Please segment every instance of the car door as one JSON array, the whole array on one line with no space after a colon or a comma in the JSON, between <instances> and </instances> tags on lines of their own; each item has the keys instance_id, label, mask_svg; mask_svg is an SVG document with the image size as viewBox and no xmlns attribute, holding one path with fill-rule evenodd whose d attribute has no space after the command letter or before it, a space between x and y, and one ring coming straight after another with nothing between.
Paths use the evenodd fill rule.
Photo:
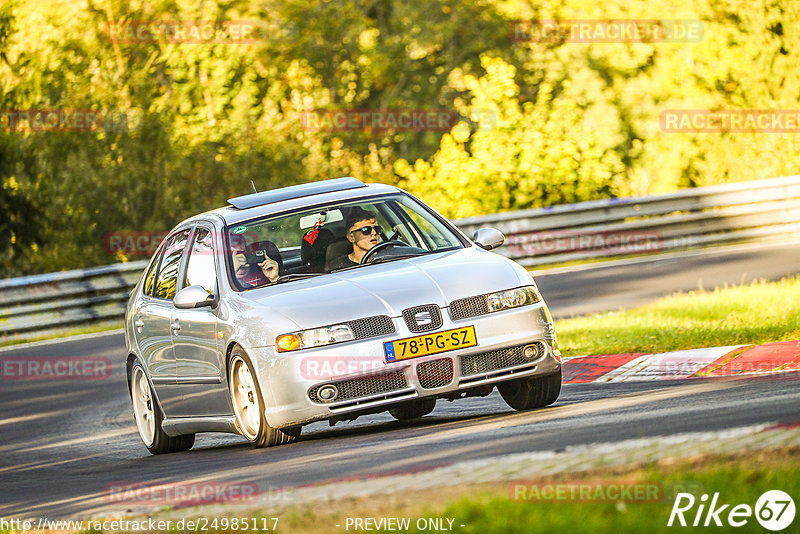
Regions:
<instances>
[{"instance_id":1,"label":"car door","mask_svg":"<svg viewBox=\"0 0 800 534\"><path fill-rule=\"evenodd\" d=\"M204 307L192 309L180 309L174 307L172 311L172 342L176 360L177 382L181 391L181 399L177 406L176 416L230 415L231 410L227 394L225 364L222 345L217 340L217 317L215 307ZM185 269L182 274L181 288L199 284L209 293L218 295L218 247L215 241L216 233L211 225L201 223L196 228L191 239Z\"/></svg>"},{"instance_id":2,"label":"car door","mask_svg":"<svg viewBox=\"0 0 800 534\"><path fill-rule=\"evenodd\" d=\"M189 229L182 229L166 238L164 249L154 279L150 295L146 295L134 318L143 358L162 408L167 416L171 416L180 397L176 382L176 362L172 344L171 327L173 304L172 300L175 294L178 274L189 236Z\"/></svg>"}]
</instances>

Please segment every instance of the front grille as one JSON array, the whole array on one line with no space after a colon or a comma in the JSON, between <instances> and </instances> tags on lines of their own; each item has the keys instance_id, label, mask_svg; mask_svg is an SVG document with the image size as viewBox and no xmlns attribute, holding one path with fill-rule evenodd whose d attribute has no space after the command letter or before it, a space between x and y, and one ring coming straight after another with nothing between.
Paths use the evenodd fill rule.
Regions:
<instances>
[{"instance_id":1,"label":"front grille","mask_svg":"<svg viewBox=\"0 0 800 534\"><path fill-rule=\"evenodd\" d=\"M450 303L450 315L453 320L458 320L483 315L489 313L487 299L485 295L480 295L456 300Z\"/></svg>"},{"instance_id":2,"label":"front grille","mask_svg":"<svg viewBox=\"0 0 800 534\"><path fill-rule=\"evenodd\" d=\"M408 385L402 370L396 370L390 372L382 373L378 373L363 377L344 380L336 382L329 382L338 388L339 394L333 402L345 401L393 391L407 388ZM308 393L309 399L313 402L323 404L328 404L319 398L317 394L319 390L325 384L321 384L310 389Z\"/></svg>"},{"instance_id":3,"label":"front grille","mask_svg":"<svg viewBox=\"0 0 800 534\"><path fill-rule=\"evenodd\" d=\"M423 362L416 366L416 370L420 385L426 389L432 389L445 386L452 382L454 374L453 360L449 358L445 358Z\"/></svg>"},{"instance_id":4,"label":"front grille","mask_svg":"<svg viewBox=\"0 0 800 534\"><path fill-rule=\"evenodd\" d=\"M381 315L350 321L347 323L350 327L354 335L357 340L393 333L396 331L394 324L389 316Z\"/></svg>"},{"instance_id":5,"label":"front grille","mask_svg":"<svg viewBox=\"0 0 800 534\"><path fill-rule=\"evenodd\" d=\"M443 322L440 310L438 306L434 304L429 304L410 308L403 311L403 316L407 326L411 332L418 333L432 331L441 327ZM420 324L421 321L426 324Z\"/></svg>"},{"instance_id":6,"label":"front grille","mask_svg":"<svg viewBox=\"0 0 800 534\"><path fill-rule=\"evenodd\" d=\"M530 363L537 360L546 353L546 348L542 342L538 341L531 344L537 348L538 352L536 356L529 359L524 357L524 348L529 345L524 345L477 354L465 356L461 358L461 375L466 376L485 373L498 370Z\"/></svg>"}]
</instances>

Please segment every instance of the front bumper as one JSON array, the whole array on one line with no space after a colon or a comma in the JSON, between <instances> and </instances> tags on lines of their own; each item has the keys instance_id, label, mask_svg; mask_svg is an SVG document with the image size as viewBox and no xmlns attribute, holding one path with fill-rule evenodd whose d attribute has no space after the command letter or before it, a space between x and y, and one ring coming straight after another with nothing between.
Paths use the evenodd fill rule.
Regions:
<instances>
[{"instance_id":1,"label":"front bumper","mask_svg":"<svg viewBox=\"0 0 800 534\"><path fill-rule=\"evenodd\" d=\"M248 350L256 369L267 409L266 418L271 426L279 428L334 418L351 413L390 407L398 403L424 397L452 396L457 392L523 377L549 375L560 370L561 360L556 343L550 315L543 303L452 322L446 308L442 310L443 324L437 332L471 325L475 327L478 346L394 362L386 363L383 342L421 335L409 331L402 317L393 318L396 330L394 334L320 348L278 354L274 347L252 348ZM325 402L320 394L320 387L333 384L339 395L332 402ZM534 345L539 351L534 357L525 357L524 347Z\"/></svg>"}]
</instances>

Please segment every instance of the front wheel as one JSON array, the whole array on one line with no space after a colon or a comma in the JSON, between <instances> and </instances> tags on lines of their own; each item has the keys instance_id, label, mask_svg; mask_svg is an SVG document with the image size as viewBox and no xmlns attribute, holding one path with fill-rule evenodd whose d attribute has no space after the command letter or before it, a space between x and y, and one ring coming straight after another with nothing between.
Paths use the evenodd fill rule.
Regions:
<instances>
[{"instance_id":1,"label":"front wheel","mask_svg":"<svg viewBox=\"0 0 800 534\"><path fill-rule=\"evenodd\" d=\"M131 394L135 420L140 437L150 453L155 455L190 450L195 440L195 434L182 435L173 437L168 435L162 430L163 414L155 399L153 391L142 364L137 360L133 365L131 371Z\"/></svg>"},{"instance_id":2,"label":"front wheel","mask_svg":"<svg viewBox=\"0 0 800 534\"><path fill-rule=\"evenodd\" d=\"M560 394L562 374L560 370L550 375L518 379L498 384L498 389L505 402L512 408L516 410L525 410L547 406L555 402Z\"/></svg>"},{"instance_id":3,"label":"front wheel","mask_svg":"<svg viewBox=\"0 0 800 534\"><path fill-rule=\"evenodd\" d=\"M266 421L265 412L265 406L254 370L248 356L243 351L240 347L235 347L231 355L229 370L229 388L237 426L242 435L255 447L266 447L294 442L300 433L300 427L293 427L289 429L279 429L271 427Z\"/></svg>"}]
</instances>

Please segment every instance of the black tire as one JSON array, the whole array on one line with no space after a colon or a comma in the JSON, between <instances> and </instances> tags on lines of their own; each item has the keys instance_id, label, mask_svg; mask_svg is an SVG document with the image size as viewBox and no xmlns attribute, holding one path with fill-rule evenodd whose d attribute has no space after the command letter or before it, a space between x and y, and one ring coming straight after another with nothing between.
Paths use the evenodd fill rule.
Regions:
<instances>
[{"instance_id":1,"label":"black tire","mask_svg":"<svg viewBox=\"0 0 800 534\"><path fill-rule=\"evenodd\" d=\"M228 369L228 384L237 427L241 434L255 447L266 447L292 443L299 437L302 427L298 426L281 429L271 427L267 422L265 414L265 406L256 374L249 358L240 346L236 346L231 352ZM249 376L250 384L245 376Z\"/></svg>"},{"instance_id":2,"label":"black tire","mask_svg":"<svg viewBox=\"0 0 800 534\"><path fill-rule=\"evenodd\" d=\"M436 398L424 398L405 403L389 410L390 415L396 419L402 421L419 418L429 414L434 410L436 402Z\"/></svg>"},{"instance_id":3,"label":"black tire","mask_svg":"<svg viewBox=\"0 0 800 534\"><path fill-rule=\"evenodd\" d=\"M195 434L170 436L165 433L162 428L164 416L153 392L152 386L141 363L137 358L131 369L130 382L130 389L135 421L140 437L150 453L154 455L186 451L192 448L195 440Z\"/></svg>"},{"instance_id":4,"label":"black tire","mask_svg":"<svg viewBox=\"0 0 800 534\"><path fill-rule=\"evenodd\" d=\"M547 406L555 402L560 394L562 374L560 370L550 375L518 379L498 384L498 389L505 402L512 408L516 410L525 410Z\"/></svg>"}]
</instances>

